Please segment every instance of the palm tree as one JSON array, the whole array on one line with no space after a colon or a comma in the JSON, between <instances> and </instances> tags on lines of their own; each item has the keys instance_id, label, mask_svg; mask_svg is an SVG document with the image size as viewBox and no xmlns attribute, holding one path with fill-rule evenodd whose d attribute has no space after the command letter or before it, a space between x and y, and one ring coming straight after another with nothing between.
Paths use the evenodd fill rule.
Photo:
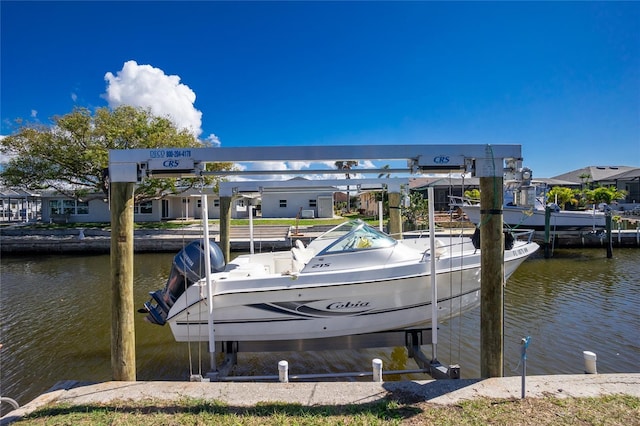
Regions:
<instances>
[{"instance_id":1,"label":"palm tree","mask_svg":"<svg viewBox=\"0 0 640 426\"><path fill-rule=\"evenodd\" d=\"M591 179L591 175L588 173L583 173L578 176L582 183L582 189L584 189L586 183L587 184L588 184L590 179Z\"/></svg>"},{"instance_id":2,"label":"palm tree","mask_svg":"<svg viewBox=\"0 0 640 426\"><path fill-rule=\"evenodd\" d=\"M351 168L358 165L358 161L351 160L347 161L335 161L335 165L338 170L346 170L345 175L346 179L350 179L350 172ZM347 189L347 212L350 212L350 187L348 184Z\"/></svg>"}]
</instances>

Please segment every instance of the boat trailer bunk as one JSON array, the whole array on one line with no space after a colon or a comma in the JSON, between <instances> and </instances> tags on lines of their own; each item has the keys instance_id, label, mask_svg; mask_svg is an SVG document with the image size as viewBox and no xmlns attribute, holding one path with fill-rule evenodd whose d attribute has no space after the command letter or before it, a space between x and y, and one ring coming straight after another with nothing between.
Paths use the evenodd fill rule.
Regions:
<instances>
[{"instance_id":1,"label":"boat trailer bunk","mask_svg":"<svg viewBox=\"0 0 640 426\"><path fill-rule=\"evenodd\" d=\"M442 365L436 358L430 359L422 352L422 345L431 344L432 328L413 328L406 329L336 337L277 341L230 341L216 342L216 353L224 353L224 358L221 364L216 366L215 371L207 373L205 378L196 375L191 377L191 381L263 381L278 380L278 375L268 376L231 376L230 372L237 363L237 354L241 352L258 352L317 351L330 349L359 349L403 346L407 348L409 358L413 358L419 369L407 370L386 371L385 374L405 374L426 373L434 379L460 379L460 365ZM360 377L372 374L363 372L349 372L351 373L289 375L291 379L310 379L345 377Z\"/></svg>"}]
</instances>

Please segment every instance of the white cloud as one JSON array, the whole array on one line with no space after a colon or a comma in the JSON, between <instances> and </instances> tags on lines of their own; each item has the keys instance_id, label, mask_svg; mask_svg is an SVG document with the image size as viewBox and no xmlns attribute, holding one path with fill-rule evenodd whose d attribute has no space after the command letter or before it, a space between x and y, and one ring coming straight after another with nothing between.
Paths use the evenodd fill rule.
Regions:
<instances>
[{"instance_id":1,"label":"white cloud","mask_svg":"<svg viewBox=\"0 0 640 426\"><path fill-rule=\"evenodd\" d=\"M212 146L213 147L219 147L221 146L221 142L217 135L213 134L211 134L206 138L206 142Z\"/></svg>"},{"instance_id":2,"label":"white cloud","mask_svg":"<svg viewBox=\"0 0 640 426\"><path fill-rule=\"evenodd\" d=\"M163 70L149 65L140 65L132 60L124 63L123 68L114 75L110 71L104 75L108 85L104 97L111 108L123 105L128 105L136 107L148 108L155 115L169 118L178 128L186 129L198 137L202 132L202 112L193 107L196 99L195 92L185 84L180 83L180 77L176 75L166 75ZM219 147L219 139L214 134L206 139L211 142L217 142Z\"/></svg>"},{"instance_id":3,"label":"white cloud","mask_svg":"<svg viewBox=\"0 0 640 426\"><path fill-rule=\"evenodd\" d=\"M33 118L36 118L38 113L38 111L36 110L31 110L30 116Z\"/></svg>"}]
</instances>

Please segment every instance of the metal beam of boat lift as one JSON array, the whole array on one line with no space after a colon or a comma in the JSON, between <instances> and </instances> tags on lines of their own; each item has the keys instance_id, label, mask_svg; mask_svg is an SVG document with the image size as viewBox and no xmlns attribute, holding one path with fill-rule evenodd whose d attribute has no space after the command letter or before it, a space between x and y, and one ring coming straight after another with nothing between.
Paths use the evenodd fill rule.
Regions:
<instances>
[{"instance_id":1,"label":"metal beam of boat lift","mask_svg":"<svg viewBox=\"0 0 640 426\"><path fill-rule=\"evenodd\" d=\"M441 173L467 171L477 177L502 176L504 169L504 161L521 161L521 147L516 145L347 145L345 146L293 146L226 148L173 148L109 150L109 169L111 182L138 182L142 176L165 177L190 177L208 174L204 169L204 164L208 162L250 162L254 163L267 162L305 161L391 160L407 160L407 168L393 169L393 172L416 173L424 172ZM239 170L213 173L220 175L248 175L253 172ZM389 169L373 169L359 168L357 172L366 173L382 172L389 173ZM262 175L287 173L281 170L269 170L265 169L255 173ZM321 173L332 173L329 169ZM341 174L345 171L333 171Z\"/></svg>"},{"instance_id":2,"label":"metal beam of boat lift","mask_svg":"<svg viewBox=\"0 0 640 426\"><path fill-rule=\"evenodd\" d=\"M344 170L292 171L285 172L279 170L207 172L204 164L211 162L255 163L296 161L407 160L406 168L390 169L358 168L357 173L430 173L471 172L474 177L502 178L504 174L515 174L522 166L521 145L486 145L392 145L300 146L221 148L171 148L116 150L109 150L109 175L111 184L139 182L146 177L194 177L208 175L267 175L313 173L344 173ZM208 377L222 380L237 361L237 351L307 350L338 346L347 348L406 345L410 357L414 358L420 369L435 378L459 378L459 366L445 366L439 363L435 356L436 334L434 329L430 342L423 337L423 330L399 330L388 332L328 339L318 339L272 344L268 342L216 342L210 334L210 349L213 367L215 350L219 350L225 354L225 362ZM231 196L236 192L276 186L281 187L316 187L322 185L331 186L382 183L387 185L390 190L400 192L400 186L406 183L406 179L374 179L356 180L343 179L313 182L228 182L221 185L221 196ZM422 353L421 344L432 343L433 355L431 361ZM131 330L112 330L112 334L119 336L135 336ZM495 263L502 265L502 259L495 258ZM434 210L430 205L430 218ZM205 254L205 262L210 258Z\"/></svg>"}]
</instances>

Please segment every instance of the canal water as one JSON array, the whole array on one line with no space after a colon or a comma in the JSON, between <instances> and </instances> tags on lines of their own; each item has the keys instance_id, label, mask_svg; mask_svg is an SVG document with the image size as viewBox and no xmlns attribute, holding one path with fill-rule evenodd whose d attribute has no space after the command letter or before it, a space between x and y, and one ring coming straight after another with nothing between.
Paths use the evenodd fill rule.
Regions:
<instances>
[{"instance_id":1,"label":"canal water","mask_svg":"<svg viewBox=\"0 0 640 426\"><path fill-rule=\"evenodd\" d=\"M640 372L640 251L633 249L616 249L613 259L607 259L604 249L556 250L552 259L544 259L539 251L525 262L508 281L505 293L505 376L521 375L521 339L531 336L527 354L527 375L580 374L584 371L583 350L596 352L598 373ZM107 381L111 379L110 350L110 259L108 255L78 256L36 256L3 257L0 266L0 395L16 399L22 406L62 380ZM370 371L372 358L381 358L386 371L417 368L403 347L352 351L346 350L330 350L307 353L240 354L236 374L277 375L277 362L283 359L289 360L290 374ZM206 344L174 343L169 326L161 327L146 323L142 314L136 315L137 380L188 380L191 374L206 374L209 364ZM443 363L460 364L463 379L480 377L480 341L479 308L441 325L439 334L438 359ZM148 298L148 292L164 286L174 254L135 254L135 304L138 309ZM397 377L385 377L385 380L429 379L419 373ZM5 414L11 409L3 404L2 410ZM430 347L424 346L424 352L430 356Z\"/></svg>"}]
</instances>

